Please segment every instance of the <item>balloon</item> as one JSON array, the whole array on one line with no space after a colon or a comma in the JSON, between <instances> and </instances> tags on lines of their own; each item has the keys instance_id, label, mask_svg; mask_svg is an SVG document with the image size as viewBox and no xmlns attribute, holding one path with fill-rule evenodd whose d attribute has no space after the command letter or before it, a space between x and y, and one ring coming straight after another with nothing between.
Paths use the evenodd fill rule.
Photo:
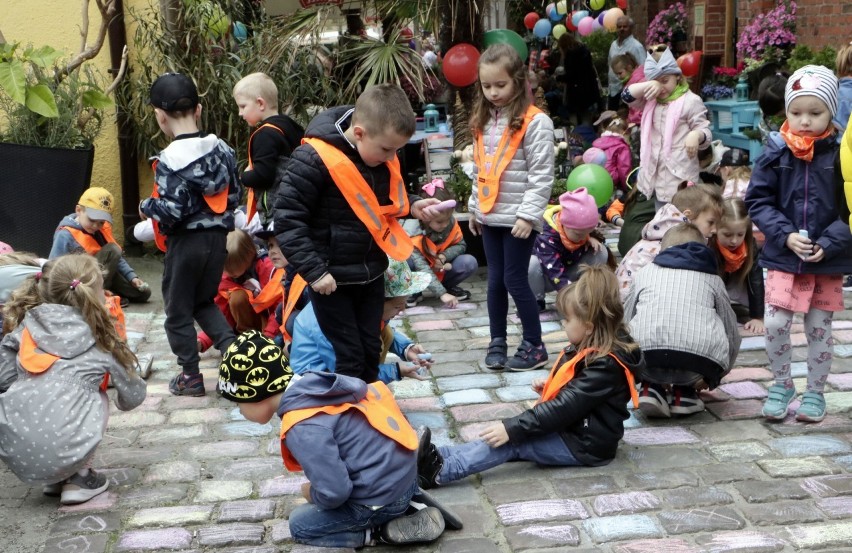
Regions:
<instances>
[{"instance_id":1,"label":"balloon","mask_svg":"<svg viewBox=\"0 0 852 553\"><path fill-rule=\"evenodd\" d=\"M536 23L540 20L540 16L534 12L529 12L524 18L524 26L529 30L533 30Z\"/></svg>"},{"instance_id":2,"label":"balloon","mask_svg":"<svg viewBox=\"0 0 852 553\"><path fill-rule=\"evenodd\" d=\"M596 32L602 29L604 29L603 28L602 24L597 20L599 19L593 19L592 28L592 32Z\"/></svg>"},{"instance_id":3,"label":"balloon","mask_svg":"<svg viewBox=\"0 0 852 553\"><path fill-rule=\"evenodd\" d=\"M567 179L566 186L566 190L571 191L585 187L590 195L594 197L597 206L602 207L609 201L613 191L613 183L611 175L601 166L596 164L583 164L573 169Z\"/></svg>"},{"instance_id":4,"label":"balloon","mask_svg":"<svg viewBox=\"0 0 852 553\"><path fill-rule=\"evenodd\" d=\"M704 52L700 51L694 51L683 55L677 59L677 63L685 77L694 77L699 74L701 58Z\"/></svg>"},{"instance_id":5,"label":"balloon","mask_svg":"<svg viewBox=\"0 0 852 553\"><path fill-rule=\"evenodd\" d=\"M573 21L573 16L574 12L573 12L567 16L565 21L565 25L567 29L573 32L577 31L578 30L576 25Z\"/></svg>"},{"instance_id":6,"label":"balloon","mask_svg":"<svg viewBox=\"0 0 852 553\"><path fill-rule=\"evenodd\" d=\"M218 4L207 1L199 4L201 12L201 23L205 30L206 37L212 40L216 40L226 35L230 29L231 23L227 15Z\"/></svg>"},{"instance_id":7,"label":"balloon","mask_svg":"<svg viewBox=\"0 0 852 553\"><path fill-rule=\"evenodd\" d=\"M603 20L606 14L606 11L602 11L596 18L596 21L601 25L603 25Z\"/></svg>"},{"instance_id":8,"label":"balloon","mask_svg":"<svg viewBox=\"0 0 852 553\"><path fill-rule=\"evenodd\" d=\"M546 15L550 18L553 11L555 11L555 3L551 3L546 6L545 11Z\"/></svg>"},{"instance_id":9,"label":"balloon","mask_svg":"<svg viewBox=\"0 0 852 553\"><path fill-rule=\"evenodd\" d=\"M618 8L623 9L621 10L627 9L627 0L616 0L616 5L617 3Z\"/></svg>"},{"instance_id":10,"label":"balloon","mask_svg":"<svg viewBox=\"0 0 852 553\"><path fill-rule=\"evenodd\" d=\"M483 46L486 48L494 44L503 43L509 44L519 55L522 61L526 61L528 54L528 49L526 43L521 36L515 32L508 29L494 29L484 33L483 40Z\"/></svg>"},{"instance_id":11,"label":"balloon","mask_svg":"<svg viewBox=\"0 0 852 553\"><path fill-rule=\"evenodd\" d=\"M558 40L561 36L567 32L567 30L565 26L561 24L558 24L553 27L552 33L554 38Z\"/></svg>"},{"instance_id":12,"label":"balloon","mask_svg":"<svg viewBox=\"0 0 852 553\"><path fill-rule=\"evenodd\" d=\"M559 14L564 16L567 12L568 11L567 7L567 3L566 0L561 0L556 3L555 8L556 6L556 10Z\"/></svg>"},{"instance_id":13,"label":"balloon","mask_svg":"<svg viewBox=\"0 0 852 553\"><path fill-rule=\"evenodd\" d=\"M539 19L535 24L533 30L533 34L538 38L543 39L547 37L550 33L552 28L551 22L547 19Z\"/></svg>"},{"instance_id":14,"label":"balloon","mask_svg":"<svg viewBox=\"0 0 852 553\"><path fill-rule=\"evenodd\" d=\"M580 20L589 15L589 12L585 10L580 10L572 12L571 19L574 25L578 27Z\"/></svg>"},{"instance_id":15,"label":"balloon","mask_svg":"<svg viewBox=\"0 0 852 553\"><path fill-rule=\"evenodd\" d=\"M407 27L403 27L405 28L402 28L399 34L400 38L405 39L410 39L413 37L413 33L411 29Z\"/></svg>"},{"instance_id":16,"label":"balloon","mask_svg":"<svg viewBox=\"0 0 852 553\"><path fill-rule=\"evenodd\" d=\"M625 15L623 11L619 8L610 8L607 12L604 18L603 23L604 27L609 31L615 31L617 24L617 20L621 17Z\"/></svg>"},{"instance_id":17,"label":"balloon","mask_svg":"<svg viewBox=\"0 0 852 553\"><path fill-rule=\"evenodd\" d=\"M578 30L581 36L587 36L593 32L593 27L594 19L591 17L587 16L580 20L578 26Z\"/></svg>"},{"instance_id":18,"label":"balloon","mask_svg":"<svg viewBox=\"0 0 852 553\"><path fill-rule=\"evenodd\" d=\"M585 164L594 164L602 166L607 162L607 156L605 152L599 148L595 147L591 147L583 153L582 159Z\"/></svg>"},{"instance_id":19,"label":"balloon","mask_svg":"<svg viewBox=\"0 0 852 553\"><path fill-rule=\"evenodd\" d=\"M238 43L244 42L248 37L248 30L245 24L241 22L237 21L233 23L233 28L232 32L235 39Z\"/></svg>"},{"instance_id":20,"label":"balloon","mask_svg":"<svg viewBox=\"0 0 852 553\"><path fill-rule=\"evenodd\" d=\"M555 22L560 20L564 15L565 14L560 14L558 8L554 5L553 9L549 12L548 11L548 16L550 20Z\"/></svg>"},{"instance_id":21,"label":"balloon","mask_svg":"<svg viewBox=\"0 0 852 553\"><path fill-rule=\"evenodd\" d=\"M590 0L589 5L591 9L597 11L597 10L601 10L604 6L605 4L605 0Z\"/></svg>"},{"instance_id":22,"label":"balloon","mask_svg":"<svg viewBox=\"0 0 852 553\"><path fill-rule=\"evenodd\" d=\"M446 80L452 85L458 87L463 87L468 86L474 83L478 76L477 65L480 54L478 50L472 45L464 43L453 45L443 56L443 70Z\"/></svg>"}]
</instances>

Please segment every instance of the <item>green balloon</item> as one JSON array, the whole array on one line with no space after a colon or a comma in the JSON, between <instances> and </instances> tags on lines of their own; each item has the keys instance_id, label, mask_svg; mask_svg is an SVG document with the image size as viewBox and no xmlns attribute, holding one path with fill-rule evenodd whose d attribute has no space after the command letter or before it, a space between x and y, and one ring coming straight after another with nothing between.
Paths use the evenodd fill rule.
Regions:
<instances>
[{"instance_id":1,"label":"green balloon","mask_svg":"<svg viewBox=\"0 0 852 553\"><path fill-rule=\"evenodd\" d=\"M486 48L494 44L504 43L510 45L519 55L522 61L526 61L529 55L527 44L521 36L512 30L506 29L494 29L484 33L483 40L483 47Z\"/></svg>"},{"instance_id":2,"label":"green balloon","mask_svg":"<svg viewBox=\"0 0 852 553\"><path fill-rule=\"evenodd\" d=\"M601 166L596 164L584 164L576 167L570 172L566 184L566 190L571 191L581 188L586 188L589 195L594 196L597 207L603 207L610 199L613 192L613 183L612 178L608 171Z\"/></svg>"}]
</instances>

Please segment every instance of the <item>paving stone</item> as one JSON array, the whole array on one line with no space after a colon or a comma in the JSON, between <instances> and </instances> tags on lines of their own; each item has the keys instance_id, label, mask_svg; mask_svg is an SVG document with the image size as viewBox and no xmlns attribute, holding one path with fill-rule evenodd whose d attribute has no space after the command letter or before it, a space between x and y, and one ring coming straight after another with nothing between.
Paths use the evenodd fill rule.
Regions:
<instances>
[{"instance_id":1,"label":"paving stone","mask_svg":"<svg viewBox=\"0 0 852 553\"><path fill-rule=\"evenodd\" d=\"M816 506L820 509L827 515L832 518L849 518L852 514L852 497L845 496L847 497L834 497L822 499L816 502Z\"/></svg>"},{"instance_id":2,"label":"paving stone","mask_svg":"<svg viewBox=\"0 0 852 553\"><path fill-rule=\"evenodd\" d=\"M114 431L110 430L104 434L104 438L99 445L102 447L117 448L126 448L135 444L140 435L140 431L133 429L123 429Z\"/></svg>"},{"instance_id":3,"label":"paving stone","mask_svg":"<svg viewBox=\"0 0 852 553\"><path fill-rule=\"evenodd\" d=\"M458 435L464 443L480 439L480 433L494 421L489 422L482 422L463 425L458 428ZM496 469L489 469L492 473Z\"/></svg>"},{"instance_id":4,"label":"paving stone","mask_svg":"<svg viewBox=\"0 0 852 553\"><path fill-rule=\"evenodd\" d=\"M490 403L482 405L463 405L450 408L451 415L460 423L500 420L513 417L523 412L524 409L519 405L510 403Z\"/></svg>"},{"instance_id":5,"label":"paving stone","mask_svg":"<svg viewBox=\"0 0 852 553\"><path fill-rule=\"evenodd\" d=\"M198 424L202 423L207 424L226 421L227 417L225 412L218 408L209 408L207 409L185 409L174 411L170 414L169 420L169 424Z\"/></svg>"},{"instance_id":6,"label":"paving stone","mask_svg":"<svg viewBox=\"0 0 852 553\"><path fill-rule=\"evenodd\" d=\"M162 528L164 529L131 531L120 535L116 551L150 550L173 549L184 549L188 548L192 541L192 534L187 530L183 528Z\"/></svg>"},{"instance_id":7,"label":"paving stone","mask_svg":"<svg viewBox=\"0 0 852 553\"><path fill-rule=\"evenodd\" d=\"M195 458L208 459L228 457L235 458L248 456L256 454L258 447L257 442L247 441L219 441L210 443L203 443L191 446L188 449L189 454Z\"/></svg>"},{"instance_id":8,"label":"paving stone","mask_svg":"<svg viewBox=\"0 0 852 553\"><path fill-rule=\"evenodd\" d=\"M814 496L820 498L831 497L841 495L852 495L852 475L848 474L839 474L841 475L824 476L805 479L801 484L802 488Z\"/></svg>"},{"instance_id":9,"label":"paving stone","mask_svg":"<svg viewBox=\"0 0 852 553\"><path fill-rule=\"evenodd\" d=\"M852 390L852 373L847 373L845 374L830 374L827 379L828 385L832 388L839 391L848 391ZM849 347L852 351L852 345L843 347Z\"/></svg>"},{"instance_id":10,"label":"paving stone","mask_svg":"<svg viewBox=\"0 0 852 553\"><path fill-rule=\"evenodd\" d=\"M292 536L290 532L288 520L277 520L273 522L271 530L271 538L274 543L278 544L287 541L292 541Z\"/></svg>"},{"instance_id":11,"label":"paving stone","mask_svg":"<svg viewBox=\"0 0 852 553\"><path fill-rule=\"evenodd\" d=\"M834 392L832 393L825 394L826 406L827 412L836 414L839 413L847 413L852 410L852 392Z\"/></svg>"},{"instance_id":12,"label":"paving stone","mask_svg":"<svg viewBox=\"0 0 852 553\"><path fill-rule=\"evenodd\" d=\"M511 372L505 372L503 375L504 380L508 386L525 386L529 387L534 380L547 377L549 371L546 369L538 369L533 371Z\"/></svg>"},{"instance_id":13,"label":"paving stone","mask_svg":"<svg viewBox=\"0 0 852 553\"><path fill-rule=\"evenodd\" d=\"M170 462L157 464L150 467L144 481L149 483L152 482L193 482L198 480L200 472L200 466L198 462L184 461L172 461Z\"/></svg>"},{"instance_id":14,"label":"paving stone","mask_svg":"<svg viewBox=\"0 0 852 553\"><path fill-rule=\"evenodd\" d=\"M128 525L132 527L197 524L205 522L209 520L213 510L213 505L198 505L194 506L183 506L142 509L134 513L128 521Z\"/></svg>"},{"instance_id":15,"label":"paving stone","mask_svg":"<svg viewBox=\"0 0 852 553\"><path fill-rule=\"evenodd\" d=\"M488 316L482 317L467 317L461 318L456 320L456 323L459 328L466 328L464 329L475 327L488 327L490 323L490 320Z\"/></svg>"},{"instance_id":16,"label":"paving stone","mask_svg":"<svg viewBox=\"0 0 852 553\"><path fill-rule=\"evenodd\" d=\"M519 498L523 498L526 500L534 500L551 499L549 493L549 489L545 486L544 481L532 481L525 478L518 482L504 482L494 483L488 482L484 484L485 493L492 503L496 505L511 503Z\"/></svg>"},{"instance_id":17,"label":"paving stone","mask_svg":"<svg viewBox=\"0 0 852 553\"><path fill-rule=\"evenodd\" d=\"M814 436L806 436L788 437L771 440L766 444L786 457L797 457L817 455L822 456L828 456L852 452L852 446L848 443L838 438L831 436L816 435Z\"/></svg>"},{"instance_id":18,"label":"paving stone","mask_svg":"<svg viewBox=\"0 0 852 553\"><path fill-rule=\"evenodd\" d=\"M88 513L69 515L61 517L52 524L50 528L51 535L74 534L86 532L92 533L107 532L111 532L120 529L121 521L119 514L115 512L107 512L103 513ZM67 548L70 552L75 550Z\"/></svg>"},{"instance_id":19,"label":"paving stone","mask_svg":"<svg viewBox=\"0 0 852 553\"><path fill-rule=\"evenodd\" d=\"M852 431L852 418L845 414L833 414L829 411L824 420L818 423L804 423L796 421L794 414L789 414L782 424L777 424L773 425L773 429L777 434L784 435L792 435L845 432ZM798 400L797 399L790 407L798 407Z\"/></svg>"},{"instance_id":20,"label":"paving stone","mask_svg":"<svg viewBox=\"0 0 852 553\"><path fill-rule=\"evenodd\" d=\"M443 407L438 397L432 396L433 397L404 398L395 398L402 411L406 413L423 411L438 412L443 415Z\"/></svg>"},{"instance_id":21,"label":"paving stone","mask_svg":"<svg viewBox=\"0 0 852 553\"><path fill-rule=\"evenodd\" d=\"M61 513L74 513L96 511L107 511L113 508L117 501L117 494L113 490L108 490L84 503L73 505L62 505L57 509Z\"/></svg>"},{"instance_id":22,"label":"paving stone","mask_svg":"<svg viewBox=\"0 0 852 553\"><path fill-rule=\"evenodd\" d=\"M468 390L463 390L445 393L441 396L444 403L448 408L456 405L480 403L489 403L491 399L487 392L481 389L466 389Z\"/></svg>"},{"instance_id":23,"label":"paving stone","mask_svg":"<svg viewBox=\"0 0 852 553\"><path fill-rule=\"evenodd\" d=\"M696 543L701 546L701 552L714 553L771 553L784 550L787 543L773 534L750 530L720 532L696 537Z\"/></svg>"},{"instance_id":24,"label":"paving stone","mask_svg":"<svg viewBox=\"0 0 852 553\"><path fill-rule=\"evenodd\" d=\"M736 530L744 527L746 523L738 513L729 507L705 507L679 511L664 511L657 515L665 531L670 534L680 534L719 530Z\"/></svg>"},{"instance_id":25,"label":"paving stone","mask_svg":"<svg viewBox=\"0 0 852 553\"><path fill-rule=\"evenodd\" d=\"M848 546L852 541L852 521L846 521L812 525L808 526L793 526L784 528L781 535L798 549L807 548L816 549L837 546Z\"/></svg>"},{"instance_id":26,"label":"paving stone","mask_svg":"<svg viewBox=\"0 0 852 553\"><path fill-rule=\"evenodd\" d=\"M411 327L414 332L441 330L450 330L455 328L452 320L444 319L439 320L429 320L412 322Z\"/></svg>"},{"instance_id":27,"label":"paving stone","mask_svg":"<svg viewBox=\"0 0 852 553\"><path fill-rule=\"evenodd\" d=\"M280 455L276 457L262 457L248 458L214 464L208 464L207 474L211 474L216 478L226 480L248 480L255 481L268 478L272 478L281 475L284 469Z\"/></svg>"},{"instance_id":28,"label":"paving stone","mask_svg":"<svg viewBox=\"0 0 852 553\"><path fill-rule=\"evenodd\" d=\"M802 458L771 460L759 460L755 462L768 474L773 477L778 478L800 477L824 474L835 474L841 470L820 457L800 457Z\"/></svg>"},{"instance_id":29,"label":"paving stone","mask_svg":"<svg viewBox=\"0 0 852 553\"><path fill-rule=\"evenodd\" d=\"M743 480L751 480L760 478L764 476L761 470L754 463L732 463L709 465L701 469L701 478L705 484L713 484L728 483Z\"/></svg>"},{"instance_id":30,"label":"paving stone","mask_svg":"<svg viewBox=\"0 0 852 553\"><path fill-rule=\"evenodd\" d=\"M140 470L135 468L118 468L114 469L102 469L98 471L106 477L109 482L111 488L126 486L131 486L140 480L142 474Z\"/></svg>"},{"instance_id":31,"label":"paving stone","mask_svg":"<svg viewBox=\"0 0 852 553\"><path fill-rule=\"evenodd\" d=\"M55 537L47 539L44 545L44 552L50 552L90 553L105 553L109 538L109 536L105 534L98 534L94 535L84 535Z\"/></svg>"},{"instance_id":32,"label":"paving stone","mask_svg":"<svg viewBox=\"0 0 852 553\"><path fill-rule=\"evenodd\" d=\"M673 447L657 448L643 447L636 449L632 449L627 452L628 457L641 470L653 469L678 468L709 464L713 461L707 454L692 447Z\"/></svg>"},{"instance_id":33,"label":"paving stone","mask_svg":"<svg viewBox=\"0 0 852 553\"><path fill-rule=\"evenodd\" d=\"M765 387L752 381L742 381L723 384L718 388L733 398L738 400L747 399L763 399L768 395Z\"/></svg>"},{"instance_id":34,"label":"paving stone","mask_svg":"<svg viewBox=\"0 0 852 553\"><path fill-rule=\"evenodd\" d=\"M122 493L120 499L120 504L136 507L140 507L173 503L183 500L186 496L188 491L188 485L184 484L168 484L170 485L155 486L147 485L144 487L132 489Z\"/></svg>"},{"instance_id":35,"label":"paving stone","mask_svg":"<svg viewBox=\"0 0 852 553\"><path fill-rule=\"evenodd\" d=\"M502 401L511 402L518 402L523 401L536 400L539 398L539 394L531 389L527 384L522 386L513 386L498 388L495 392L496 396Z\"/></svg>"},{"instance_id":36,"label":"paving stone","mask_svg":"<svg viewBox=\"0 0 852 553\"><path fill-rule=\"evenodd\" d=\"M147 411L133 411L114 415L110 415L109 422L110 427L119 429L124 428L133 428L154 427L162 425L165 421L166 417L159 413Z\"/></svg>"},{"instance_id":37,"label":"paving stone","mask_svg":"<svg viewBox=\"0 0 852 553\"><path fill-rule=\"evenodd\" d=\"M676 509L682 509L690 507L698 507L712 505L717 505L733 503L734 499L728 492L721 488L711 486L695 488L684 487L657 493L667 505Z\"/></svg>"},{"instance_id":38,"label":"paving stone","mask_svg":"<svg viewBox=\"0 0 852 553\"><path fill-rule=\"evenodd\" d=\"M625 430L623 439L626 444L637 446L666 445L690 443L695 443L699 441L698 437L682 427L672 426L673 427L649 428L644 428Z\"/></svg>"},{"instance_id":39,"label":"paving stone","mask_svg":"<svg viewBox=\"0 0 852 553\"><path fill-rule=\"evenodd\" d=\"M582 523L584 531L590 536L593 542L600 543L623 540L635 540L643 538L663 538L663 533L651 517L644 515L624 515L622 516L602 517L586 520Z\"/></svg>"},{"instance_id":40,"label":"paving stone","mask_svg":"<svg viewBox=\"0 0 852 553\"><path fill-rule=\"evenodd\" d=\"M556 492L557 497L566 498L575 498L615 492L621 489L612 476L590 476L565 479L552 479L551 482Z\"/></svg>"},{"instance_id":41,"label":"paving stone","mask_svg":"<svg viewBox=\"0 0 852 553\"><path fill-rule=\"evenodd\" d=\"M613 545L612 549L613 553L701 553L699 549L683 540L673 538L671 539L659 539L651 540L645 539L632 541L628 543L622 543Z\"/></svg>"},{"instance_id":42,"label":"paving stone","mask_svg":"<svg viewBox=\"0 0 852 553\"><path fill-rule=\"evenodd\" d=\"M722 380L723 383L728 383L744 381L768 381L774 379L771 371L762 367L734 367Z\"/></svg>"},{"instance_id":43,"label":"paving stone","mask_svg":"<svg viewBox=\"0 0 852 553\"><path fill-rule=\"evenodd\" d=\"M503 524L509 525L527 522L554 520L575 520L588 518L589 514L579 501L563 499L556 499L552 500L526 501L504 504L496 507L497 514Z\"/></svg>"},{"instance_id":44,"label":"paving stone","mask_svg":"<svg viewBox=\"0 0 852 553\"><path fill-rule=\"evenodd\" d=\"M152 446L143 448L134 447L105 449L101 448L96 449L95 457L93 462L94 466L105 468L115 468L133 466L140 466L144 467L167 460L177 455L175 449L159 446Z\"/></svg>"},{"instance_id":45,"label":"paving stone","mask_svg":"<svg viewBox=\"0 0 852 553\"><path fill-rule=\"evenodd\" d=\"M758 400L738 400L707 404L706 409L722 420L733 420L757 418L762 418L761 414L763 402Z\"/></svg>"},{"instance_id":46,"label":"paving stone","mask_svg":"<svg viewBox=\"0 0 852 553\"><path fill-rule=\"evenodd\" d=\"M751 461L766 457L771 457L776 455L772 450L762 443L758 442L730 442L721 444L708 446L707 450L721 462L740 462Z\"/></svg>"},{"instance_id":47,"label":"paving stone","mask_svg":"<svg viewBox=\"0 0 852 553\"><path fill-rule=\"evenodd\" d=\"M272 432L273 428L271 424L259 424L249 421L236 421L219 426L225 434L232 436L239 436L252 437L265 436Z\"/></svg>"},{"instance_id":48,"label":"paving stone","mask_svg":"<svg viewBox=\"0 0 852 553\"><path fill-rule=\"evenodd\" d=\"M276 505L274 500L250 500L248 501L239 501L227 502L221 505L218 518L218 522L257 522L272 519L274 516Z\"/></svg>"},{"instance_id":49,"label":"paving stone","mask_svg":"<svg viewBox=\"0 0 852 553\"><path fill-rule=\"evenodd\" d=\"M467 375L439 378L436 381L438 388L441 392L446 392L470 389L473 388L495 388L501 385L499 376L495 374L469 374Z\"/></svg>"},{"instance_id":50,"label":"paving stone","mask_svg":"<svg viewBox=\"0 0 852 553\"><path fill-rule=\"evenodd\" d=\"M765 503L748 505L741 507L742 514L753 524L759 526L774 525L784 525L820 521L824 518L822 514L817 508L810 504L802 502L787 502L785 503Z\"/></svg>"},{"instance_id":51,"label":"paving stone","mask_svg":"<svg viewBox=\"0 0 852 553\"><path fill-rule=\"evenodd\" d=\"M842 456L834 457L833 462L843 468L848 472L852 471L852 455L844 455Z\"/></svg>"},{"instance_id":52,"label":"paving stone","mask_svg":"<svg viewBox=\"0 0 852 553\"><path fill-rule=\"evenodd\" d=\"M592 509L600 516L607 516L617 514L629 514L642 512L657 509L661 503L659 499L653 494L649 492L628 492L624 493L599 495L592 500Z\"/></svg>"},{"instance_id":53,"label":"paving stone","mask_svg":"<svg viewBox=\"0 0 852 553\"><path fill-rule=\"evenodd\" d=\"M203 503L221 501L227 501L246 498L251 495L253 486L251 481L235 481L209 480L198 482L196 486L196 494L194 498L194 503Z\"/></svg>"},{"instance_id":54,"label":"paving stone","mask_svg":"<svg viewBox=\"0 0 852 553\"><path fill-rule=\"evenodd\" d=\"M221 550L221 553L280 553L279 547L271 546L247 546L243 547L230 548L225 550Z\"/></svg>"},{"instance_id":55,"label":"paving stone","mask_svg":"<svg viewBox=\"0 0 852 553\"><path fill-rule=\"evenodd\" d=\"M301 495L301 485L308 481L301 472L293 476L284 476L259 482L259 496L263 498L285 495Z\"/></svg>"},{"instance_id":56,"label":"paving stone","mask_svg":"<svg viewBox=\"0 0 852 553\"><path fill-rule=\"evenodd\" d=\"M509 544L513 550L529 549L538 547L542 548L572 546L577 546L580 541L580 535L576 527L569 524L542 524L508 528L504 533Z\"/></svg>"},{"instance_id":57,"label":"paving stone","mask_svg":"<svg viewBox=\"0 0 852 553\"><path fill-rule=\"evenodd\" d=\"M492 540L485 538L462 538L458 539L449 539L441 541L438 553L497 553L501 551ZM432 549L433 553L436 550Z\"/></svg>"},{"instance_id":58,"label":"paving stone","mask_svg":"<svg viewBox=\"0 0 852 553\"><path fill-rule=\"evenodd\" d=\"M145 443L151 443L189 440L202 437L207 433L205 426L200 424L195 425L166 427L162 427L152 430L142 432L139 437L139 441Z\"/></svg>"},{"instance_id":59,"label":"paving stone","mask_svg":"<svg viewBox=\"0 0 852 553\"><path fill-rule=\"evenodd\" d=\"M198 543L205 546L215 546L249 544L258 544L262 542L265 530L262 524L233 523L231 524L223 524L202 528L198 530Z\"/></svg>"},{"instance_id":60,"label":"paving stone","mask_svg":"<svg viewBox=\"0 0 852 553\"><path fill-rule=\"evenodd\" d=\"M761 480L752 480L750 481L736 482L734 486L743 498L749 503L763 503L780 501L785 500L797 500L806 498L811 495L796 481L792 480L773 480L769 481Z\"/></svg>"},{"instance_id":61,"label":"paving stone","mask_svg":"<svg viewBox=\"0 0 852 553\"><path fill-rule=\"evenodd\" d=\"M664 472L641 472L629 474L625 478L625 486L630 489L643 490L667 489L685 486L694 487L698 485L698 477L691 472L675 470Z\"/></svg>"},{"instance_id":62,"label":"paving stone","mask_svg":"<svg viewBox=\"0 0 852 553\"><path fill-rule=\"evenodd\" d=\"M433 396L434 394L431 381L420 381L413 379L406 378L406 379L392 383L391 389L395 398L403 398L426 397Z\"/></svg>"}]
</instances>

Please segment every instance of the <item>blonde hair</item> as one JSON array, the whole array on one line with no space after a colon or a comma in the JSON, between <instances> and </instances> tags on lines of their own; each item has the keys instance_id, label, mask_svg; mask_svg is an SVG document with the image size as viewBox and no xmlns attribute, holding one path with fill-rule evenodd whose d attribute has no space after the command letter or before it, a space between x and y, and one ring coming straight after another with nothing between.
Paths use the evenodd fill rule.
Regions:
<instances>
[{"instance_id":1,"label":"blonde hair","mask_svg":"<svg viewBox=\"0 0 852 553\"><path fill-rule=\"evenodd\" d=\"M380 85L372 86L363 91L356 100L354 112L352 116L352 125L356 124L364 128L367 133L374 136L379 136L390 130L399 135L409 137L415 133L416 116L405 93L399 85L391 83L386 83Z\"/></svg>"},{"instance_id":2,"label":"blonde hair","mask_svg":"<svg viewBox=\"0 0 852 553\"><path fill-rule=\"evenodd\" d=\"M485 65L497 65L504 69L512 81L513 91L513 96L508 102L505 108L509 112L508 127L512 133L519 131L523 124L523 119L532 100L529 90L526 67L517 52L507 44L502 43L489 46L481 55L478 62L478 70ZM476 98L471 112L470 125L471 133L475 136L481 133L490 118L491 103L485 98L481 85L476 87Z\"/></svg>"},{"instance_id":3,"label":"blonde hair","mask_svg":"<svg viewBox=\"0 0 852 553\"><path fill-rule=\"evenodd\" d=\"M21 252L17 251L3 254L0 254L0 266L17 265L22 265L39 267L40 265L38 258L35 254L28 252Z\"/></svg>"},{"instance_id":4,"label":"blonde hair","mask_svg":"<svg viewBox=\"0 0 852 553\"><path fill-rule=\"evenodd\" d=\"M727 178L729 180L733 180L750 181L752 173L751 167L747 166L735 166L730 168L731 170Z\"/></svg>"},{"instance_id":5,"label":"blonde hair","mask_svg":"<svg viewBox=\"0 0 852 553\"><path fill-rule=\"evenodd\" d=\"M845 77L852 76L852 42L849 42L838 50L835 60L835 72L838 77Z\"/></svg>"},{"instance_id":6,"label":"blonde hair","mask_svg":"<svg viewBox=\"0 0 852 553\"><path fill-rule=\"evenodd\" d=\"M4 332L10 332L20 325L29 310L42 304L58 304L73 307L79 311L91 330L97 348L104 352L111 353L116 359L130 374L134 374L137 358L115 329L113 321L102 297L96 293L96 289L103 286L103 276L102 269L94 257L86 254L68 254L47 262L41 274L29 278L13 293L4 307Z\"/></svg>"},{"instance_id":7,"label":"blonde hair","mask_svg":"<svg viewBox=\"0 0 852 553\"><path fill-rule=\"evenodd\" d=\"M664 234L660 244L660 252L671 247L691 242L705 243L705 239L698 227L691 223L684 222L676 225L667 230Z\"/></svg>"},{"instance_id":8,"label":"blonde hair","mask_svg":"<svg viewBox=\"0 0 852 553\"><path fill-rule=\"evenodd\" d=\"M639 65L635 57L630 53L628 52L623 54L616 56L611 60L610 67L612 68L613 72L617 71L619 67L627 69L632 67L631 71L636 69Z\"/></svg>"},{"instance_id":9,"label":"blonde hair","mask_svg":"<svg viewBox=\"0 0 852 553\"><path fill-rule=\"evenodd\" d=\"M257 256L257 249L250 235L241 229L236 229L228 233L226 241L226 245L227 255L225 261L224 270L227 274L235 276L241 275L250 264Z\"/></svg>"},{"instance_id":10,"label":"blonde hair","mask_svg":"<svg viewBox=\"0 0 852 553\"><path fill-rule=\"evenodd\" d=\"M239 80L235 85L232 93L234 97L241 96L253 99L258 98L262 98L271 110L278 111L278 88L272 79L264 73L260 72L256 72L248 75Z\"/></svg>"},{"instance_id":11,"label":"blonde hair","mask_svg":"<svg viewBox=\"0 0 852 553\"><path fill-rule=\"evenodd\" d=\"M679 187L679 189L672 198L671 203L682 213L688 210L692 213L692 221L705 211L712 210L720 217L723 211L721 191L719 187L715 185L702 183L696 184L691 184L684 182Z\"/></svg>"},{"instance_id":12,"label":"blonde hair","mask_svg":"<svg viewBox=\"0 0 852 553\"><path fill-rule=\"evenodd\" d=\"M739 285L746 280L754 264L755 253L752 248L753 242L753 236L752 221L748 213L747 207L742 199L738 198L728 198L723 203L723 211L719 222L717 225L717 235L714 236L711 242L719 257L721 257L720 249L725 246L718 245L718 232L722 227L726 227L731 224L742 223L746 227L744 241L747 252L746 258L741 267L736 271L730 274L729 279ZM724 276L724 261L719 259L720 274Z\"/></svg>"},{"instance_id":13,"label":"blonde hair","mask_svg":"<svg viewBox=\"0 0 852 553\"><path fill-rule=\"evenodd\" d=\"M574 344L578 350L592 348L596 350L586 357L587 363L603 357L615 350L630 352L638 348L638 343L626 340L629 336L628 329L624 321L623 305L620 298L618 282L613 271L604 266L588 266L584 265L579 279L560 290L556 299L557 310L566 318L569 313L582 321L593 324L592 333L579 344Z\"/></svg>"}]
</instances>

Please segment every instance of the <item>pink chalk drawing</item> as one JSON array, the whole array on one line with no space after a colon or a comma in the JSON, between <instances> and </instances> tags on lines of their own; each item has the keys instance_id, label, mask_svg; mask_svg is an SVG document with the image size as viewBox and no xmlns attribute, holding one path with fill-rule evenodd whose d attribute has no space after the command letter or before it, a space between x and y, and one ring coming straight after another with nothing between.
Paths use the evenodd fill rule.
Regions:
<instances>
[{"instance_id":1,"label":"pink chalk drawing","mask_svg":"<svg viewBox=\"0 0 852 553\"><path fill-rule=\"evenodd\" d=\"M497 512L503 524L510 525L528 521L536 521L556 519L565 519L572 520L589 518L589 514L579 501L560 499L555 500L547 500L519 502L501 505L497 507Z\"/></svg>"}]
</instances>

